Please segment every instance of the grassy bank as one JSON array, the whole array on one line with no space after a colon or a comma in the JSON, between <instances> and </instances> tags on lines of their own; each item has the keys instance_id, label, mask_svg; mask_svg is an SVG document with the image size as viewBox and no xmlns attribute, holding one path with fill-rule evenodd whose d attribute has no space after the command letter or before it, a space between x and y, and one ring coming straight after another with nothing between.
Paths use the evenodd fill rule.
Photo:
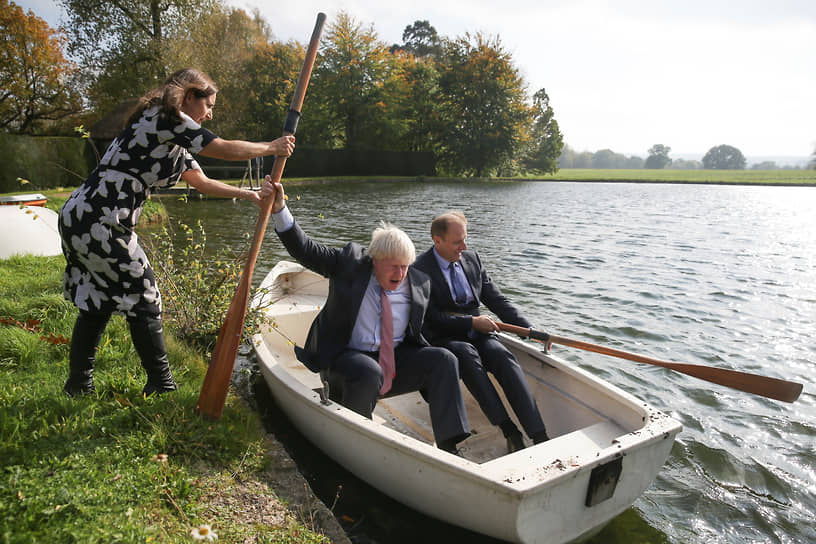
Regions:
<instances>
[{"instance_id":1,"label":"grassy bank","mask_svg":"<svg viewBox=\"0 0 816 544\"><path fill-rule=\"evenodd\" d=\"M191 542L191 529L209 523L221 542L324 542L326 538L310 530L274 497L264 476L270 458L265 454L270 446L256 414L237 398L230 396L222 420L213 424L193 413L206 365L199 355L167 335L171 362L180 389L173 393L145 398L140 394L145 380L124 319L114 316L103 337L98 354L95 394L72 400L60 390L67 375L68 344L77 310L61 295L62 257L16 257L0 262L0 404L0 542ZM261 505L265 516L252 515Z\"/></svg>"},{"instance_id":2,"label":"grassy bank","mask_svg":"<svg viewBox=\"0 0 816 544\"><path fill-rule=\"evenodd\" d=\"M645 182L711 184L766 185L793 185L816 186L816 170L693 170L603 169L561 169L556 174L524 178L548 181L577 181L596 182L605 181L628 182Z\"/></svg>"}]
</instances>

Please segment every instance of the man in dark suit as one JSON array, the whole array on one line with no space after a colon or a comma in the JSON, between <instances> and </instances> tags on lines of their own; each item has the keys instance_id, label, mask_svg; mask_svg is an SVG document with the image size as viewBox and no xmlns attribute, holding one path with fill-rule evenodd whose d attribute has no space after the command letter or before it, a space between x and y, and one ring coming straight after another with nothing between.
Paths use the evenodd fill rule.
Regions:
<instances>
[{"instance_id":1,"label":"man in dark suit","mask_svg":"<svg viewBox=\"0 0 816 544\"><path fill-rule=\"evenodd\" d=\"M492 334L500 330L489 315L480 315L479 307L482 303L502 321L529 328L530 324L499 290L483 267L478 254L467 249L467 220L462 212L448 212L437 217L432 221L431 232L434 246L420 256L413 265L431 277L432 287L431 299L425 331L432 344L447 348L458 357L462 379L492 424L499 426L507 440L508 449L511 453L525 447L522 435L509 416L495 388L489 379L488 372L493 374L502 388L524 430L535 444L548 440L545 426L522 369L513 354Z\"/></svg>"},{"instance_id":2,"label":"man in dark suit","mask_svg":"<svg viewBox=\"0 0 816 544\"><path fill-rule=\"evenodd\" d=\"M378 397L420 390L429 403L433 432L438 447L455 454L457 443L471 435L460 387L457 360L448 350L431 346L421 333L431 290L430 279L424 273L409 267L415 257L415 249L409 237L402 230L385 223L373 232L369 249L352 242L341 249L331 249L309 238L294 220L285 203L282 184L267 181L262 189L263 195L273 195L272 217L279 237L292 257L308 268L328 278L330 282L327 300L312 324L304 348L296 348L297 357L314 372L327 372L330 390L337 393L341 404L370 419ZM381 320L382 313L392 318Z\"/></svg>"}]
</instances>

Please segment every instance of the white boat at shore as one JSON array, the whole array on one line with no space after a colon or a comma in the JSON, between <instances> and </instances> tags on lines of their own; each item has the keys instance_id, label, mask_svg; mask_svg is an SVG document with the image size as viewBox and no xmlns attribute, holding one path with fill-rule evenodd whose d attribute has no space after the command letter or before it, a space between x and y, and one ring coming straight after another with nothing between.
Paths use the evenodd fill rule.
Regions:
<instances>
[{"instance_id":1,"label":"white boat at shore","mask_svg":"<svg viewBox=\"0 0 816 544\"><path fill-rule=\"evenodd\" d=\"M271 323L252 339L260 367L275 400L298 430L322 451L364 481L398 501L429 516L487 535L511 542L560 544L589 537L629 507L648 488L669 454L681 424L625 392L540 349L539 345L502 334L501 339L517 356L526 373L552 440L507 455L505 440L495 426L491 426L472 397L463 388L473 435L461 443L461 457L447 453L434 446L427 404L418 392L380 399L371 421L323 397L321 379L296 360L293 344L303 345L309 326L326 299L329 281L295 263L284 261L272 268L252 304L261 309Z\"/></svg>"},{"instance_id":2,"label":"white boat at shore","mask_svg":"<svg viewBox=\"0 0 816 544\"><path fill-rule=\"evenodd\" d=\"M0 210L0 230L3 234L0 238L0 259L8 258L14 255L25 255L52 256L61 254L61 241L58 229L58 213L45 207L20 205L1 205Z\"/></svg>"}]
</instances>

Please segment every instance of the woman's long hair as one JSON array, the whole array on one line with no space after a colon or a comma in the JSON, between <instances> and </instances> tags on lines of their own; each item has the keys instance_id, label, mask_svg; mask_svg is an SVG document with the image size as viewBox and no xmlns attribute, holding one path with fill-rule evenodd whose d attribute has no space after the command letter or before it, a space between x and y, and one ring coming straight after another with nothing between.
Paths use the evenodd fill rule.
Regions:
<instances>
[{"instance_id":1,"label":"woman's long hair","mask_svg":"<svg viewBox=\"0 0 816 544\"><path fill-rule=\"evenodd\" d=\"M210 96L218 92L217 87L209 76L198 70L190 68L185 68L174 73L160 86L150 91L140 98L138 103L127 121L127 126L137 121L145 110L158 105L162 113L177 122L181 122L180 113L183 102L188 92L193 92L198 99Z\"/></svg>"}]
</instances>

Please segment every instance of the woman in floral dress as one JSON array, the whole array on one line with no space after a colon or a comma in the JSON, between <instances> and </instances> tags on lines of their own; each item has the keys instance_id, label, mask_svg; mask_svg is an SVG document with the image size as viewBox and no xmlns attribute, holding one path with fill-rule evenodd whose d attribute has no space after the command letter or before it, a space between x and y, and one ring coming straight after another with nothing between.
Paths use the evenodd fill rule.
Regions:
<instances>
[{"instance_id":1,"label":"woman in floral dress","mask_svg":"<svg viewBox=\"0 0 816 544\"><path fill-rule=\"evenodd\" d=\"M153 271L133 229L138 221L144 202L155 188L172 186L181 179L201 192L217 196L239 198L259 203L261 198L255 191L238 188L207 178L191 153L227 160L244 160L267 155L290 156L294 148L294 137L286 136L270 142L251 142L221 139L200 125L211 118L217 89L209 77L197 70L185 69L175 73L161 86L143 97L121 133L111 144L97 167L62 206L59 223L63 250L67 263L63 284L65 297L80 309L72 337L69 360L70 370L64 389L71 396L94 391L93 370L97 345L112 313L123 314L128 320L133 341L147 375L144 395L176 390L166 351L161 320L162 306Z\"/></svg>"}]
</instances>

